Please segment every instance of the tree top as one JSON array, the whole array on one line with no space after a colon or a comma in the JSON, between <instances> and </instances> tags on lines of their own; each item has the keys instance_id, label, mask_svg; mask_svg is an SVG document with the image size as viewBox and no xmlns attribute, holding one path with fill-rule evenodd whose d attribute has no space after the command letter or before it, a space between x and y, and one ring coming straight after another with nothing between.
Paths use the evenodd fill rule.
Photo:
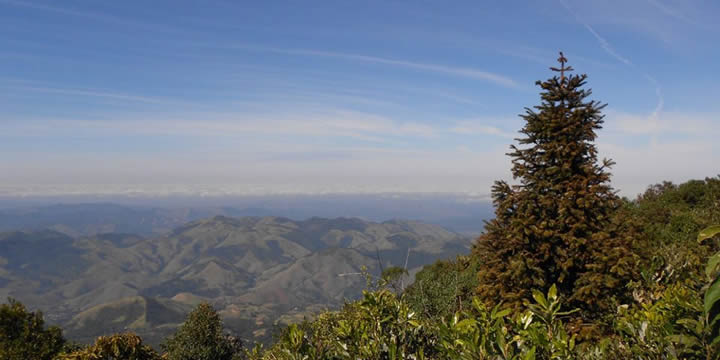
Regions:
<instances>
[{"instance_id":1,"label":"tree top","mask_svg":"<svg viewBox=\"0 0 720 360\"><path fill-rule=\"evenodd\" d=\"M559 83L563 84L564 82L565 76L565 72L568 71L574 71L574 69L570 66L565 67L565 64L568 60L564 56L563 52L561 50L559 53L560 57L556 60L561 64L560 68L551 67L549 68L553 71L560 72L561 76L561 82Z\"/></svg>"}]
</instances>

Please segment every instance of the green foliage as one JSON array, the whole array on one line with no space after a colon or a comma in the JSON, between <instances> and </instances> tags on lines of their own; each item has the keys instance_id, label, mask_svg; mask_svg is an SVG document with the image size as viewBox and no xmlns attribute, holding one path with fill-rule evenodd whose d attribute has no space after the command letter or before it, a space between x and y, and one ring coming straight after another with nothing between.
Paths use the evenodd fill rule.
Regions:
<instances>
[{"instance_id":1,"label":"green foliage","mask_svg":"<svg viewBox=\"0 0 720 360\"><path fill-rule=\"evenodd\" d=\"M54 326L45 328L42 312L30 312L19 302L13 299L8 299L8 304L0 304L0 359L17 360L24 359L51 360L63 349L66 343L60 328Z\"/></svg>"},{"instance_id":2,"label":"green foliage","mask_svg":"<svg viewBox=\"0 0 720 360\"><path fill-rule=\"evenodd\" d=\"M639 305L631 309L622 308L616 320L616 325L619 338L616 350L628 358L715 359L720 353L717 338L717 307L720 297L711 285L705 292L705 298L702 299L700 288L695 281L682 280L669 283L662 287L662 292L652 297L653 299L642 298ZM709 275L710 280L717 282L716 261L713 255L708 263L706 271ZM700 242L716 235L720 230L712 231L712 227L700 232L697 238ZM685 271L692 270L686 267Z\"/></svg>"},{"instance_id":3,"label":"green foliage","mask_svg":"<svg viewBox=\"0 0 720 360\"><path fill-rule=\"evenodd\" d=\"M561 318L576 311L560 311L561 301L557 294L557 290L554 284L546 295L536 291L533 297L537 302L529 305L525 312L513 314L510 309L501 310L500 304L490 309L477 298L473 299L471 311L456 314L448 323L443 323L439 328L440 338L439 347L442 353L450 359L575 359L577 349L574 335L569 335Z\"/></svg>"},{"instance_id":4,"label":"green foliage","mask_svg":"<svg viewBox=\"0 0 720 360\"><path fill-rule=\"evenodd\" d=\"M696 283L703 279L705 266L708 257L720 249L720 245L712 242L696 242L699 231L711 225L720 223L720 177L702 180L692 180L679 185L666 182L652 186L628 206L630 214L628 218L639 224L649 243L651 261L642 273L643 286L652 291L662 292L665 287L677 282Z\"/></svg>"},{"instance_id":5,"label":"green foliage","mask_svg":"<svg viewBox=\"0 0 720 360\"><path fill-rule=\"evenodd\" d=\"M125 333L109 336L102 336L98 338L94 344L85 348L66 354L60 356L58 360L161 360L160 355L155 352L151 347L143 343L142 339L138 336L131 333Z\"/></svg>"},{"instance_id":6,"label":"green foliage","mask_svg":"<svg viewBox=\"0 0 720 360\"><path fill-rule=\"evenodd\" d=\"M701 231L698 236L698 241L701 242L707 239L709 239L719 234L720 234L720 225L715 225L707 228Z\"/></svg>"},{"instance_id":7,"label":"green foliage","mask_svg":"<svg viewBox=\"0 0 720 360\"><path fill-rule=\"evenodd\" d=\"M476 257L460 256L453 260L442 260L430 265L425 266L421 271L416 274L414 283L405 290L404 298L414 311L427 318L448 318L458 311L462 311L470 305L474 292L477 287L477 275L479 264Z\"/></svg>"},{"instance_id":8,"label":"green foliage","mask_svg":"<svg viewBox=\"0 0 720 360\"><path fill-rule=\"evenodd\" d=\"M582 315L587 319L594 319L613 310L616 305L630 300L629 292L624 289L624 284L635 278L641 258L636 234L631 224L623 221L617 215L623 204L609 184L610 175L606 170L614 163L609 160L598 161L594 139L603 122L602 105L595 101L586 101L592 91L583 89L587 75L576 75L563 78L554 77L544 82L536 82L542 89L540 105L522 115L525 122L518 145L511 145L512 173L520 184L512 186L503 181L496 182L491 191L496 209L496 217L486 225L486 231L477 241L473 254L480 259L478 295L485 301L496 304L502 302L514 309L520 309L524 301L530 298L532 288L546 291L555 283L562 294L566 294L573 305L583 309Z\"/></svg>"},{"instance_id":9,"label":"green foliage","mask_svg":"<svg viewBox=\"0 0 720 360\"><path fill-rule=\"evenodd\" d=\"M720 177L715 177L702 180L692 180L679 185L669 182L653 185L634 202L634 211L643 222L643 230L657 244L664 244L694 240L703 228L720 223Z\"/></svg>"},{"instance_id":10,"label":"green foliage","mask_svg":"<svg viewBox=\"0 0 720 360\"><path fill-rule=\"evenodd\" d=\"M168 360L231 360L236 355L240 354L242 345L240 341L230 336L223 334L223 326L219 315L209 303L201 303L189 314L186 320L174 335L168 338L162 346L165 351Z\"/></svg>"},{"instance_id":11,"label":"green foliage","mask_svg":"<svg viewBox=\"0 0 720 360\"><path fill-rule=\"evenodd\" d=\"M299 359L396 359L425 358L433 348L434 337L429 333L413 311L393 292L387 288L375 291L364 291L362 300L347 304L342 311L322 314L314 321L303 328L291 325L285 332L278 343L262 355L253 355L257 358L294 360Z\"/></svg>"},{"instance_id":12,"label":"green foliage","mask_svg":"<svg viewBox=\"0 0 720 360\"><path fill-rule=\"evenodd\" d=\"M703 310L705 315L703 319L707 324L710 329L710 334L711 344L716 347L720 345L720 275L718 272L718 263L720 263L720 252L713 255L708 262L705 272L711 282L705 292L704 299L704 305ZM713 238L720 233L720 225L713 225L701 231L698 236L698 242Z\"/></svg>"},{"instance_id":13,"label":"green foliage","mask_svg":"<svg viewBox=\"0 0 720 360\"><path fill-rule=\"evenodd\" d=\"M353 357L370 358L383 357L405 359L412 355L420 356L427 343L432 341L424 331L423 327L417 320L417 314L410 309L407 304L388 291L382 291L375 292L365 292L363 298L352 311L352 316L338 320L335 328L336 334L334 341L336 354L347 358Z\"/></svg>"},{"instance_id":14,"label":"green foliage","mask_svg":"<svg viewBox=\"0 0 720 360\"><path fill-rule=\"evenodd\" d=\"M642 303L631 308L626 306L620 308L615 321L616 335L616 342L615 351L623 354L623 358L644 358L648 359L677 358L705 358L707 351L707 334L702 315L702 305L700 297L696 290L683 284L675 284L665 289L658 297L658 301Z\"/></svg>"},{"instance_id":15,"label":"green foliage","mask_svg":"<svg viewBox=\"0 0 720 360\"><path fill-rule=\"evenodd\" d=\"M289 326L276 344L265 352L260 345L245 353L251 359L278 359L289 360L312 359L519 359L572 359L581 358L575 337L567 332L563 319L575 311L561 311L561 300L554 285L548 294L535 293L535 303L530 303L524 312L514 313L497 305L490 309L477 298L473 299L465 310L443 319L418 318L403 300L387 289L365 292L362 300L348 304L341 311L324 313L311 323Z\"/></svg>"}]
</instances>

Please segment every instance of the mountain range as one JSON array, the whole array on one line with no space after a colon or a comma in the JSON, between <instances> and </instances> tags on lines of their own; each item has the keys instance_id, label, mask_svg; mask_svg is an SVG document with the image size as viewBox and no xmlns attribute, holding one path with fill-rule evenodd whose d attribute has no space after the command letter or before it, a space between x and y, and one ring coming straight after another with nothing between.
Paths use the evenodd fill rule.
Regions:
<instances>
[{"instance_id":1,"label":"mountain range","mask_svg":"<svg viewBox=\"0 0 720 360\"><path fill-rule=\"evenodd\" d=\"M0 195L0 231L52 229L72 236L91 235L106 233L129 233L147 236L164 234L188 222L220 215L231 217L249 217L277 216L297 220L304 220L314 216L327 218L344 217L359 218L372 221L382 221L395 218L412 219L442 226L466 234L479 234L485 225L482 220L494 217L492 205L487 199L458 194L375 194L355 195L351 194L321 195L275 195L248 197L170 197L158 198L124 197L82 198L71 197L55 198L21 197L8 197Z\"/></svg>"},{"instance_id":2,"label":"mountain range","mask_svg":"<svg viewBox=\"0 0 720 360\"><path fill-rule=\"evenodd\" d=\"M86 235L81 232L60 232L57 228L31 231L13 231L0 234L0 297L14 297L34 309L41 309L49 321L63 326L69 339L87 343L99 335L131 329L156 345L183 321L185 315L197 302L208 301L218 309L228 328L247 340L266 341L277 326L300 320L318 311L339 306L346 300L358 297L367 282L362 271L377 277L381 267L402 266L414 273L424 265L468 251L472 239L441 227L414 221L393 220L379 223L353 218L312 218L300 221L279 217L239 217L216 216L189 222L163 234L149 236L117 232ZM173 223L153 222L150 216L147 224L169 226Z\"/></svg>"}]
</instances>

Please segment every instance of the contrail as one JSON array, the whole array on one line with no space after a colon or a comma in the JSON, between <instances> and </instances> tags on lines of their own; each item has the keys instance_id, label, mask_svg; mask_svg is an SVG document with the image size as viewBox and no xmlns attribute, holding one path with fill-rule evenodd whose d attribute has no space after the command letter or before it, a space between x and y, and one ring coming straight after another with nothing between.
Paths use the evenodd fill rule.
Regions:
<instances>
[{"instance_id":1,"label":"contrail","mask_svg":"<svg viewBox=\"0 0 720 360\"><path fill-rule=\"evenodd\" d=\"M639 71L647 80L653 84L658 101L656 106L649 117L649 121L655 126L662 111L664 106L664 97L662 92L662 88L659 83L654 77L643 71L635 64L627 58L618 53L605 38L600 35L593 27L579 17L567 4L564 0L558 0L569 13L575 17L577 21L585 27L596 39L600 45L606 52L617 60Z\"/></svg>"},{"instance_id":2,"label":"contrail","mask_svg":"<svg viewBox=\"0 0 720 360\"><path fill-rule=\"evenodd\" d=\"M584 27L597 39L603 49L612 56L621 62L627 65L634 66L632 62L626 58L620 55L609 43L606 39L601 36L587 23L583 23Z\"/></svg>"},{"instance_id":3,"label":"contrail","mask_svg":"<svg viewBox=\"0 0 720 360\"><path fill-rule=\"evenodd\" d=\"M519 84L510 78L499 74L472 68L449 66L417 62L373 56L329 51L305 49L287 49L264 47L241 45L237 45L233 47L235 48L292 55L335 58L363 62L389 65L402 67L424 71L440 73L472 79L488 81L509 88L521 88Z\"/></svg>"}]
</instances>

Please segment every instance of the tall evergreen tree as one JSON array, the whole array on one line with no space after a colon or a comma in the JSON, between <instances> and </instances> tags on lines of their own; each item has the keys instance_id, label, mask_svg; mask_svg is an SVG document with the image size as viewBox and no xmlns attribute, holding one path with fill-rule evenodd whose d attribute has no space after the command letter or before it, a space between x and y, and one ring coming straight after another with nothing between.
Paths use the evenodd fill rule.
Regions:
<instances>
[{"instance_id":1,"label":"tall evergreen tree","mask_svg":"<svg viewBox=\"0 0 720 360\"><path fill-rule=\"evenodd\" d=\"M638 257L632 231L615 216L623 204L611 186L609 169L614 163L606 159L599 161L595 142L596 132L604 122L601 112L605 105L588 99L592 91L584 88L587 75L565 75L573 68L565 66L566 59L560 54L561 68L550 68L561 74L538 84L541 88L541 104L525 111L521 117L526 121L517 145L511 145L512 175L520 183L513 185L498 180L491 189L497 217L487 224L485 233L477 240L473 252L480 259L478 294L489 302L503 302L512 307L520 307L524 299L530 298L532 288L546 292L554 283L561 293L568 297L572 305L585 309L585 316L592 316L610 308L628 292L623 289L632 276Z\"/></svg>"}]
</instances>

